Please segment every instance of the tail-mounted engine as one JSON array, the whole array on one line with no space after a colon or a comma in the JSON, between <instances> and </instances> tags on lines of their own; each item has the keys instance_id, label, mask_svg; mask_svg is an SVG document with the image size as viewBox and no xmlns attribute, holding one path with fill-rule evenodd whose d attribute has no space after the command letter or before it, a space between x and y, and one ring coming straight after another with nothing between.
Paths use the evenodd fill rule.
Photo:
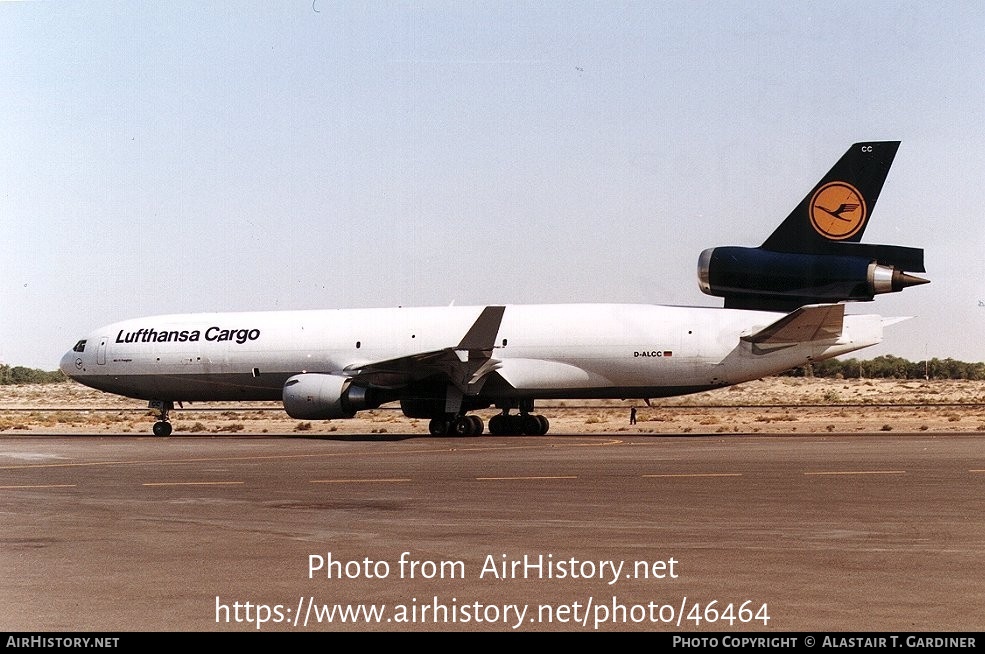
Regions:
<instances>
[{"instance_id":1,"label":"tail-mounted engine","mask_svg":"<svg viewBox=\"0 0 985 654\"><path fill-rule=\"evenodd\" d=\"M705 250L699 257L698 268L699 286L704 293L725 298L726 308L736 308L786 311L808 304L848 301L870 301L878 294L898 292L908 287L923 284L929 281L904 272L903 266L923 271L922 250L893 246L846 244L839 248L831 247L846 254L822 254L779 252L759 248L721 247Z\"/></svg>"}]
</instances>

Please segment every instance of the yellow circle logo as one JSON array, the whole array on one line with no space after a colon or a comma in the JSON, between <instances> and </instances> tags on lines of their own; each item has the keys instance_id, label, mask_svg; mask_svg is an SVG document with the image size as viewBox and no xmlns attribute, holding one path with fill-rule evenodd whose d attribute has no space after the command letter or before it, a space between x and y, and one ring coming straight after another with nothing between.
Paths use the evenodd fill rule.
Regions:
<instances>
[{"instance_id":1,"label":"yellow circle logo","mask_svg":"<svg viewBox=\"0 0 985 654\"><path fill-rule=\"evenodd\" d=\"M823 236L832 240L843 240L855 235L863 227L867 214L867 210L864 199L858 190L846 182L836 181L822 186L811 199L809 210L812 225Z\"/></svg>"}]
</instances>

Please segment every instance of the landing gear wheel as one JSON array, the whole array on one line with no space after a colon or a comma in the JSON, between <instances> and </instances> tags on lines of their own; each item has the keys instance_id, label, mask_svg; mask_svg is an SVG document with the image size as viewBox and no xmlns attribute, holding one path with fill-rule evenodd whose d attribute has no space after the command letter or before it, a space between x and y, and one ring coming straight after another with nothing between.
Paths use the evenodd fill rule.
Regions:
<instances>
[{"instance_id":1,"label":"landing gear wheel","mask_svg":"<svg viewBox=\"0 0 985 654\"><path fill-rule=\"evenodd\" d=\"M172 426L169 420L169 412L174 409L174 402L170 401L152 400L148 402L148 408L157 410L158 414L158 420L153 427L153 432L155 436L164 437L169 436L172 432Z\"/></svg>"},{"instance_id":2,"label":"landing gear wheel","mask_svg":"<svg viewBox=\"0 0 985 654\"><path fill-rule=\"evenodd\" d=\"M460 416L452 421L449 430L449 435L462 436L472 435L473 425L468 416Z\"/></svg>"},{"instance_id":3,"label":"landing gear wheel","mask_svg":"<svg viewBox=\"0 0 985 654\"><path fill-rule=\"evenodd\" d=\"M528 412L534 407L531 403L521 407L521 414L510 414L508 408L503 408L503 412L492 416L489 421L489 431L494 435L528 435L533 436L546 434L550 427L549 420L544 416Z\"/></svg>"},{"instance_id":4,"label":"landing gear wheel","mask_svg":"<svg viewBox=\"0 0 985 654\"><path fill-rule=\"evenodd\" d=\"M507 433L509 421L508 422L508 417L502 414L496 414L489 419L489 430L492 435L502 435Z\"/></svg>"},{"instance_id":5,"label":"landing gear wheel","mask_svg":"<svg viewBox=\"0 0 985 654\"><path fill-rule=\"evenodd\" d=\"M446 420L439 418L435 418L430 421L429 426L429 432L433 435L447 435L449 432L449 425Z\"/></svg>"},{"instance_id":6,"label":"landing gear wheel","mask_svg":"<svg viewBox=\"0 0 985 654\"><path fill-rule=\"evenodd\" d=\"M524 435L541 435L542 424L536 415L528 414L522 417L522 427Z\"/></svg>"},{"instance_id":7,"label":"landing gear wheel","mask_svg":"<svg viewBox=\"0 0 985 654\"><path fill-rule=\"evenodd\" d=\"M453 436L477 436L482 434L484 429L484 423L480 417L473 415L462 415L448 421L435 420L443 422L446 426L445 434Z\"/></svg>"}]
</instances>

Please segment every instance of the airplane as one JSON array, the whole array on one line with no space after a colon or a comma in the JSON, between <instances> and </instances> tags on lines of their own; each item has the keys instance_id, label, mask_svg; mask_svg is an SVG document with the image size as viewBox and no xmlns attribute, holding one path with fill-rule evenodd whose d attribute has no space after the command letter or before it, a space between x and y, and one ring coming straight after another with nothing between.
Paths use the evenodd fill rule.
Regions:
<instances>
[{"instance_id":1,"label":"airplane","mask_svg":"<svg viewBox=\"0 0 985 654\"><path fill-rule=\"evenodd\" d=\"M860 242L899 146L899 141L854 143L760 247L720 247L704 250L698 260L699 288L706 294L724 298L724 307L690 307L644 304L577 304L453 306L175 314L125 320L97 328L65 354L59 366L67 376L92 388L145 401L159 415L152 432L160 437L172 434L170 412L181 403L216 401L280 401L289 417L302 420L342 419L397 401L406 417L428 419L431 435L479 436L487 428L475 411L496 407L487 427L491 434L543 435L550 429L548 417L534 413L535 401L566 399L649 399L694 393L751 381L880 343L884 327L906 318L845 314L846 302L863 302L930 281L909 273L924 272L923 249Z\"/></svg>"}]
</instances>

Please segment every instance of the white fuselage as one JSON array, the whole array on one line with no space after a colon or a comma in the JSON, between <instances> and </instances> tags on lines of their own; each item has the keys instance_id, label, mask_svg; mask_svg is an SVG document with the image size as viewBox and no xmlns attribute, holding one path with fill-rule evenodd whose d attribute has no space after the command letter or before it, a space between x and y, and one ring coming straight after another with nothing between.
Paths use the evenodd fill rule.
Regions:
<instances>
[{"instance_id":1,"label":"white fuselage","mask_svg":"<svg viewBox=\"0 0 985 654\"><path fill-rule=\"evenodd\" d=\"M96 330L60 361L63 372L87 386L130 397L164 401L279 400L286 379L301 372L356 376L364 366L455 348L485 307L451 307L436 307L185 314L157 316L117 322ZM879 343L883 336L880 316L846 316L844 329L837 339L792 344L765 352L739 340L783 317L782 313L725 309L628 304L572 304L568 305L506 305L487 368L507 383L488 384L479 393L492 398L649 398L693 392L755 379Z\"/></svg>"}]
</instances>

